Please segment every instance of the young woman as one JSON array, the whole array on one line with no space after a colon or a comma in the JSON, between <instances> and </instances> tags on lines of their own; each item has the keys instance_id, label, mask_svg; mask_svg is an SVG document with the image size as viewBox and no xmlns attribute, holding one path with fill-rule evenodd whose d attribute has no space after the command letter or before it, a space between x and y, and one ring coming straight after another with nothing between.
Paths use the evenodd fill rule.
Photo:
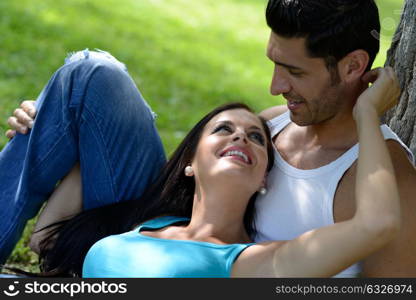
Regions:
<instances>
[{"instance_id":1,"label":"young woman","mask_svg":"<svg viewBox=\"0 0 416 300\"><path fill-rule=\"evenodd\" d=\"M278 241L251 245L251 209L257 191L264 187L266 172L272 167L273 154L267 128L262 121L242 105L234 105L218 108L209 114L190 132L151 188L141 197L141 201L129 201L83 212L60 227L58 238L41 249L45 271L51 271L56 274L72 274L90 277L253 277L298 276L307 277L332 275L376 250L392 239L397 231L400 221L400 213L397 188L389 155L379 129L378 114L388 108L397 100L398 90L393 72L374 73L377 78L373 86L360 96L354 112L359 134L360 148L356 188L357 210L353 219L306 233L291 242ZM105 236L131 230L119 235ZM112 217L111 224L104 223Z\"/></svg>"}]
</instances>

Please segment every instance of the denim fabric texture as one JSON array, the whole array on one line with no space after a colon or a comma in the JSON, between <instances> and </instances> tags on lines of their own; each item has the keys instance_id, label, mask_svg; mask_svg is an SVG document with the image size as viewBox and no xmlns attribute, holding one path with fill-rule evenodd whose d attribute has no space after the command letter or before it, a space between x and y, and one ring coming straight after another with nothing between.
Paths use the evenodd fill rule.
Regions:
<instances>
[{"instance_id":1,"label":"denim fabric texture","mask_svg":"<svg viewBox=\"0 0 416 300\"><path fill-rule=\"evenodd\" d=\"M20 237L27 221L35 216L53 191L57 183L79 162L81 170L84 210L120 201L138 198L146 187L158 174L166 159L161 141L154 123L155 115L143 98L124 65L108 53L103 51L90 51L88 49L71 54L66 60L64 66L57 70L36 100L37 115L33 127L27 135L18 135L8 143L0 153L0 264L4 263Z\"/></svg>"}]
</instances>

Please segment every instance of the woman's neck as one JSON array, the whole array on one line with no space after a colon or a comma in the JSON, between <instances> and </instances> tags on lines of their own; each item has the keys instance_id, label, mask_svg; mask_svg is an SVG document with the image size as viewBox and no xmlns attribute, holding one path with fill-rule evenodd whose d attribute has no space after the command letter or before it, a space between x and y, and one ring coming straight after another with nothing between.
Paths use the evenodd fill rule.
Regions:
<instances>
[{"instance_id":1,"label":"woman's neck","mask_svg":"<svg viewBox=\"0 0 416 300\"><path fill-rule=\"evenodd\" d=\"M209 189L206 193L203 189L197 190L195 195L191 220L189 224L184 229L190 237L200 240L212 238L217 239L225 243L245 243L251 241L245 229L243 220L249 199L246 194L228 189L214 188L216 189Z\"/></svg>"}]
</instances>

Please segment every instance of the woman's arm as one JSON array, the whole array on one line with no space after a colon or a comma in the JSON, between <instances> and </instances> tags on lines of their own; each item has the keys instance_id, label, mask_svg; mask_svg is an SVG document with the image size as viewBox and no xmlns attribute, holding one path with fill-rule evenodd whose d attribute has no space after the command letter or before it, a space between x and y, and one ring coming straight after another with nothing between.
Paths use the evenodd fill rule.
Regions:
<instances>
[{"instance_id":1,"label":"woman's arm","mask_svg":"<svg viewBox=\"0 0 416 300\"><path fill-rule=\"evenodd\" d=\"M29 246L34 252L39 254L40 248L40 243L50 232L51 228L40 230L49 225L69 218L81 212L82 208L82 201L81 180L80 167L77 163L65 178L64 177L52 194L39 216L29 243ZM29 129L32 128L37 113L34 100L25 100L20 104L20 108L15 109L13 116L8 118L8 123L11 129L6 132L6 136L10 139L14 137L16 133L27 134Z\"/></svg>"},{"instance_id":2,"label":"woman's arm","mask_svg":"<svg viewBox=\"0 0 416 300\"><path fill-rule=\"evenodd\" d=\"M380 248L394 238L399 229L400 219L400 210L398 190L391 159L379 126L379 115L396 103L400 92L395 74L391 68L373 70L365 77L374 82L373 86L367 89L359 98L353 112L357 127L360 146L356 179L356 189L355 193L357 208L354 217L350 220L310 231L289 242L272 242L252 246L243 251L233 268L233 276L264 277L327 277L335 274Z\"/></svg>"},{"instance_id":3,"label":"woman's arm","mask_svg":"<svg viewBox=\"0 0 416 300\"><path fill-rule=\"evenodd\" d=\"M40 243L48 234L52 228L40 230L46 226L69 218L81 212L82 208L82 192L80 168L79 164L76 164L68 175L64 177L51 196L48 200L39 217L30 240L29 246L34 252L39 254L40 250Z\"/></svg>"}]
</instances>

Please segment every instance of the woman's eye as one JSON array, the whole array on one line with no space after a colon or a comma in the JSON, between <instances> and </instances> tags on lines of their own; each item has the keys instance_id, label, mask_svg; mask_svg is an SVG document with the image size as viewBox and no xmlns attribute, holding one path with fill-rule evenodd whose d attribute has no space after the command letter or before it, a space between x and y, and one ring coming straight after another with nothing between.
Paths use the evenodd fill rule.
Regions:
<instances>
[{"instance_id":1,"label":"woman's eye","mask_svg":"<svg viewBox=\"0 0 416 300\"><path fill-rule=\"evenodd\" d=\"M222 131L231 132L232 132L232 130L230 126L226 125L221 125L217 127L216 127L213 132L214 133Z\"/></svg>"},{"instance_id":2,"label":"woman's eye","mask_svg":"<svg viewBox=\"0 0 416 300\"><path fill-rule=\"evenodd\" d=\"M264 146L265 144L265 139L262 134L257 132L254 132L249 134L250 139L251 139L258 143L259 144Z\"/></svg>"}]
</instances>

